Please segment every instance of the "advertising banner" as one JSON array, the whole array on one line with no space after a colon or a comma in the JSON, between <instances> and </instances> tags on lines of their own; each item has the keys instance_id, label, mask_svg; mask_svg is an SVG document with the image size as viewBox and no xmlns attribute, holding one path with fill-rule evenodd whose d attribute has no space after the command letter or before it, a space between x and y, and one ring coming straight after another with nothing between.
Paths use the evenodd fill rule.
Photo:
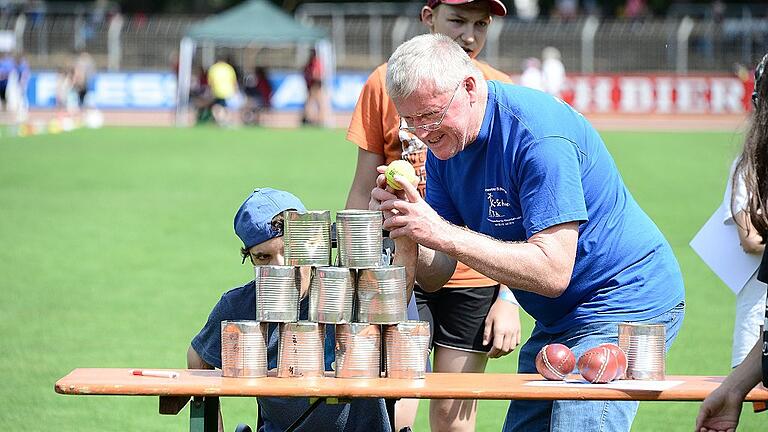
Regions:
<instances>
[{"instance_id":1,"label":"advertising banner","mask_svg":"<svg viewBox=\"0 0 768 432\"><path fill-rule=\"evenodd\" d=\"M740 114L750 110L751 81L742 81L731 75L629 75L593 74L593 75L570 75L560 97L584 114L600 113L621 114ZM101 109L140 110L172 110L176 103L176 79L173 73L143 72L118 73L103 72L95 75L90 84L86 105ZM306 96L306 86L302 75L297 72L275 72L269 75L273 90L272 109L278 111L297 111L302 109ZM54 72L32 73L27 90L30 108L52 108L64 104L71 98L62 87L60 75ZM328 96L335 112L352 112L359 94L367 78L368 73L342 72L335 76Z\"/></svg>"}]
</instances>

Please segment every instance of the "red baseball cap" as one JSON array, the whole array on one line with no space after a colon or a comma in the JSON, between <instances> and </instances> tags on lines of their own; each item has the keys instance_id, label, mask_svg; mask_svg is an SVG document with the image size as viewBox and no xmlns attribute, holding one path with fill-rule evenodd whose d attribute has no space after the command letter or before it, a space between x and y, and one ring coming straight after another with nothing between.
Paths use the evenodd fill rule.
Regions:
<instances>
[{"instance_id":1,"label":"red baseball cap","mask_svg":"<svg viewBox=\"0 0 768 432\"><path fill-rule=\"evenodd\" d=\"M501 0L486 0L489 6L490 14L498 16L504 16L507 14L507 10L505 6ZM473 2L474 0L427 0L427 6L431 8L435 8L441 4L454 5L461 5Z\"/></svg>"}]
</instances>

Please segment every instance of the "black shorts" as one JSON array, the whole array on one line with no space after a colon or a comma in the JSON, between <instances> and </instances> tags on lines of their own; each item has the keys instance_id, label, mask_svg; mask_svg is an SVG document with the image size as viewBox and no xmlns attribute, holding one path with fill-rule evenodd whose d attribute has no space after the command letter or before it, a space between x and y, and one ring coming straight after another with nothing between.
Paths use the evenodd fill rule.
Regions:
<instances>
[{"instance_id":1,"label":"black shorts","mask_svg":"<svg viewBox=\"0 0 768 432\"><path fill-rule=\"evenodd\" d=\"M486 317L498 293L499 285L489 287L467 288L445 288L433 293L425 292L416 286L414 290L420 319L429 322L432 334L431 346L437 345L464 351L487 353L492 345L482 345Z\"/></svg>"}]
</instances>

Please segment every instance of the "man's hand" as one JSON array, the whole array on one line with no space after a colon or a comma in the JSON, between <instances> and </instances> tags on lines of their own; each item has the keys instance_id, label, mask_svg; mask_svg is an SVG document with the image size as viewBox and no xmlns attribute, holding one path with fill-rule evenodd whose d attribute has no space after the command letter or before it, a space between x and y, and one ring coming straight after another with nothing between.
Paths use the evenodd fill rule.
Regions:
<instances>
[{"instance_id":1,"label":"man's hand","mask_svg":"<svg viewBox=\"0 0 768 432\"><path fill-rule=\"evenodd\" d=\"M485 325L483 339L483 345L492 344L491 348L487 355L491 358L498 358L506 355L513 351L519 344L521 340L521 328L519 316L519 306L503 299L500 294L496 299L489 312L485 320ZM502 285L501 290L509 290Z\"/></svg>"},{"instance_id":2,"label":"man's hand","mask_svg":"<svg viewBox=\"0 0 768 432\"><path fill-rule=\"evenodd\" d=\"M440 247L447 238L450 225L437 214L421 197L416 187L403 177L397 174L394 178L404 190L396 192L388 187L382 188L387 185L383 174L377 180L378 187L372 191L372 203L378 203L378 208L384 212L384 229L390 230L390 237L396 239L404 235L419 244L435 250L444 250Z\"/></svg>"}]
</instances>

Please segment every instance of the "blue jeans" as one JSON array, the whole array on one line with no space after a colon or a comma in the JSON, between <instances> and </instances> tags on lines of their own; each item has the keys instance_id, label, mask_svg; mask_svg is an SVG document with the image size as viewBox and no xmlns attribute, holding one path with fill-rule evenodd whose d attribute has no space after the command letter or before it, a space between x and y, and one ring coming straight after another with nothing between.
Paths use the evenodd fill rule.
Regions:
<instances>
[{"instance_id":1,"label":"blue jeans","mask_svg":"<svg viewBox=\"0 0 768 432\"><path fill-rule=\"evenodd\" d=\"M503 432L520 431L528 432L539 431L565 432L576 431L581 432L630 431L639 403L634 401L575 401L571 400L537 401L512 400L510 404L503 428ZM537 324L529 339L520 350L518 369L518 373L537 373L535 366L535 356L545 344L560 343L571 348L577 358L586 351L603 343L618 343L618 322L600 322L579 326L558 334L544 333ZM664 324L666 328L666 347L667 352L676 337L682 324L686 305L682 302L659 316L647 320L635 322L650 324Z\"/></svg>"}]
</instances>

